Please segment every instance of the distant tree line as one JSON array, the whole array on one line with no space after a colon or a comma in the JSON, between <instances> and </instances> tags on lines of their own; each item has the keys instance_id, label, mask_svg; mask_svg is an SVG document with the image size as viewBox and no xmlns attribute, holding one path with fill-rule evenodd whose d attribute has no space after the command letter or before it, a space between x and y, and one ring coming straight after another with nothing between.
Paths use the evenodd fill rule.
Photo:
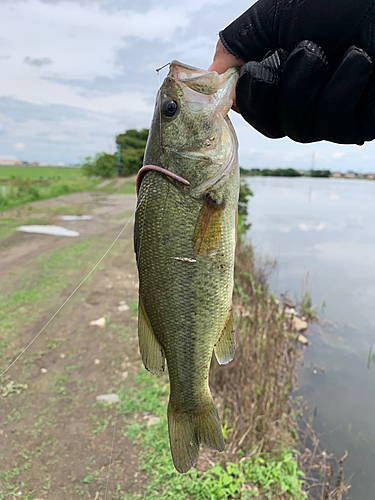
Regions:
<instances>
[{"instance_id":1,"label":"distant tree line","mask_svg":"<svg viewBox=\"0 0 375 500\"><path fill-rule=\"evenodd\" d=\"M148 128L139 131L135 129L128 129L123 133L116 136L116 144L121 145L121 153L122 175L126 177L131 175L135 175L142 166L145 149L149 132ZM116 163L117 159L117 155L102 152L95 155L95 157L86 157L82 167L86 176L99 176L108 178L118 174ZM304 174L292 168L262 169L254 169L248 170L240 167L240 174L246 176L254 176L299 177L303 175L308 175L312 177L330 177L331 173L329 170L313 170Z\"/></svg>"},{"instance_id":2,"label":"distant tree line","mask_svg":"<svg viewBox=\"0 0 375 500\"><path fill-rule=\"evenodd\" d=\"M302 173L292 168L280 169L282 168L274 169L252 169L250 170L240 167L240 174L243 176L262 176L285 177L299 177L303 176L318 177L325 177L327 178L331 176L330 170L313 170Z\"/></svg>"},{"instance_id":3,"label":"distant tree line","mask_svg":"<svg viewBox=\"0 0 375 500\"><path fill-rule=\"evenodd\" d=\"M331 176L331 174L330 170L313 170L311 171L310 172L310 176L313 177L323 177L327 178Z\"/></svg>"}]
</instances>

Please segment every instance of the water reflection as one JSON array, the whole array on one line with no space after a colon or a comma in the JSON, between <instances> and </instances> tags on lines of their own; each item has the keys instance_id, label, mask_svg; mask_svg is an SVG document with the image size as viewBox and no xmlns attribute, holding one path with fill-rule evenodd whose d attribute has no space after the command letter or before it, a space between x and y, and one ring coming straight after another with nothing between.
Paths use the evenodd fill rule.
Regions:
<instances>
[{"instance_id":1,"label":"water reflection","mask_svg":"<svg viewBox=\"0 0 375 500\"><path fill-rule=\"evenodd\" d=\"M375 343L375 182L355 180L296 178L258 178L248 180L254 195L250 202L248 222L253 223L248 234L259 255L277 259L278 265L270 280L271 287L279 293L289 290L289 295L297 299L301 297L304 276L309 272L309 286L315 304L327 303L323 314L329 322L313 328L311 337L312 345L306 350L305 361L299 372L299 390L319 412L315 420L316 430L326 433L322 441L340 457L347 448L349 452L346 469L347 476L355 472L352 482L351 496L357 500L368 500L375 497L375 366L368 370L369 347ZM315 373L311 366L321 367L323 371Z\"/></svg>"}]
</instances>

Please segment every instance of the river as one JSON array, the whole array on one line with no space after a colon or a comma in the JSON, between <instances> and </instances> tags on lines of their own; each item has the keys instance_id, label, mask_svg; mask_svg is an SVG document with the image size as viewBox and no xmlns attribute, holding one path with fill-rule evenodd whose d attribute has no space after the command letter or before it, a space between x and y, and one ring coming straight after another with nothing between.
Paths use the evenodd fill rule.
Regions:
<instances>
[{"instance_id":1,"label":"river","mask_svg":"<svg viewBox=\"0 0 375 500\"><path fill-rule=\"evenodd\" d=\"M247 236L255 248L255 253L263 259L271 260L276 259L277 265L269 280L271 289L279 295L286 291L291 298L300 299L303 290L309 290L320 317L327 320L325 324L312 326L309 338L311 345L306 349L303 366L299 367L298 394L304 396L311 408L316 408L317 413L313 425L328 452L333 452L339 458L348 450L344 473L352 486L348 495L355 500L372 500L375 495L375 359L369 363L369 351L375 352L375 182L362 180L299 178L252 177L246 179L254 194L249 203L248 222L252 224Z\"/></svg>"}]
</instances>

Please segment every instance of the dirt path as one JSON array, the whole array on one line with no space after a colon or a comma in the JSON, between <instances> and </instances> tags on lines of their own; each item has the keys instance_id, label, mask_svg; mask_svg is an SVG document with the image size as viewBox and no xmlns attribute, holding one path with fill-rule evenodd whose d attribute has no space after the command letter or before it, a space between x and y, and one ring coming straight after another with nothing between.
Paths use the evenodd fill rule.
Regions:
<instances>
[{"instance_id":1,"label":"dirt path","mask_svg":"<svg viewBox=\"0 0 375 500\"><path fill-rule=\"evenodd\" d=\"M122 420L117 415L116 405L104 405L96 401L96 396L111 393L117 393L132 386L140 365L136 334L137 279L133 248L131 223L100 267L0 382L0 500L8 498L62 500L89 499L104 500L108 478L107 499L121 499L125 493L140 493L144 478L138 472L138 449L122 432ZM4 352L0 360L0 372L35 335L103 254L131 216L135 206L135 195L80 193L40 202L1 214L13 224L36 218L80 232L78 239L15 232L0 241L0 297L5 305L0 317L4 319L0 332L0 343ZM92 215L92 221L61 221L58 215L70 213ZM105 318L105 326L92 326L89 321ZM108 468L112 451L112 466L108 477Z\"/></svg>"}]
</instances>

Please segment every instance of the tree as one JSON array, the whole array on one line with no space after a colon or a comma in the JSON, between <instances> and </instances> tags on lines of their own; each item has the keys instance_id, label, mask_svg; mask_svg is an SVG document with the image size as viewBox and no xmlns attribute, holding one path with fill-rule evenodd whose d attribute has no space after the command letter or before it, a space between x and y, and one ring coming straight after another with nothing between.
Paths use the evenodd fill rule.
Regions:
<instances>
[{"instance_id":1,"label":"tree","mask_svg":"<svg viewBox=\"0 0 375 500\"><path fill-rule=\"evenodd\" d=\"M106 178L112 177L116 173L115 162L115 155L111 155L106 153L97 153L94 158L90 157L86 157L84 162L82 166L83 171L86 176L98 176Z\"/></svg>"},{"instance_id":2,"label":"tree","mask_svg":"<svg viewBox=\"0 0 375 500\"><path fill-rule=\"evenodd\" d=\"M312 170L311 173L311 177L322 177L327 178L331 176L331 174L330 170Z\"/></svg>"},{"instance_id":3,"label":"tree","mask_svg":"<svg viewBox=\"0 0 375 500\"><path fill-rule=\"evenodd\" d=\"M126 176L136 174L143 164L143 159L148 136L148 129L143 129L139 131L135 129L128 129L122 134L116 135L116 143L121 145L121 160L123 164L123 175Z\"/></svg>"}]
</instances>

